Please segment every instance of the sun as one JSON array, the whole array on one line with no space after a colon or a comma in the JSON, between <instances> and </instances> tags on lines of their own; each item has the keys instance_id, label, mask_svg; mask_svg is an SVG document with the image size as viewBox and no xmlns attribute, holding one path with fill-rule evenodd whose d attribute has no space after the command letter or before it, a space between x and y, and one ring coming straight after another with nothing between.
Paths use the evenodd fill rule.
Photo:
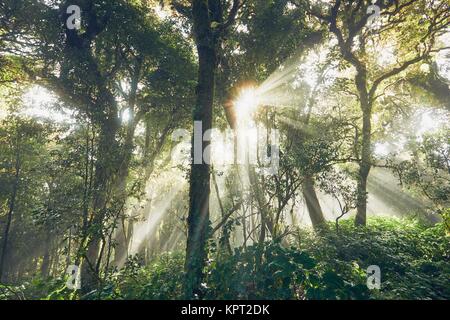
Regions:
<instances>
[{"instance_id":1,"label":"sun","mask_svg":"<svg viewBox=\"0 0 450 320\"><path fill-rule=\"evenodd\" d=\"M242 123L251 120L251 116L253 115L260 103L257 87L246 87L241 89L240 93L234 104L237 118L238 122Z\"/></svg>"}]
</instances>

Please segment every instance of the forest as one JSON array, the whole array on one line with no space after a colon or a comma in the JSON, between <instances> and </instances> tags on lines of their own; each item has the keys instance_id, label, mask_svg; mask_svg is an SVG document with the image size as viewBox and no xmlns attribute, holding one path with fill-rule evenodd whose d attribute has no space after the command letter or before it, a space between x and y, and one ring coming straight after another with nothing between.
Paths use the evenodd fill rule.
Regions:
<instances>
[{"instance_id":1,"label":"forest","mask_svg":"<svg viewBox=\"0 0 450 320\"><path fill-rule=\"evenodd\" d=\"M0 0L0 300L450 300L450 0Z\"/></svg>"}]
</instances>

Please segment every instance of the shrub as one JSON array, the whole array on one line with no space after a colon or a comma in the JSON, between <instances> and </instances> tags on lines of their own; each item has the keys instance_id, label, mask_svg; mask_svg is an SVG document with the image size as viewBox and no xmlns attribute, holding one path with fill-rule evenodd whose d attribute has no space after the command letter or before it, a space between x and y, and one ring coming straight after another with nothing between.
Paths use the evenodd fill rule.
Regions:
<instances>
[{"instance_id":1,"label":"shrub","mask_svg":"<svg viewBox=\"0 0 450 320\"><path fill-rule=\"evenodd\" d=\"M450 257L450 247L444 224L439 224L433 227L427 226L412 220L403 220L380 218L369 219L368 227L364 228L354 227L352 221L343 222L339 233L330 232L317 235L307 232L302 233L299 243L299 248L308 252L322 264L344 270L348 269L350 264L358 265L363 272L369 265L378 265L381 270L382 283L380 291L370 291L370 298L387 299L448 299L450 295L448 281L450 274L450 267L448 262ZM350 275L345 273L340 275L345 279Z\"/></svg>"},{"instance_id":2,"label":"shrub","mask_svg":"<svg viewBox=\"0 0 450 320\"><path fill-rule=\"evenodd\" d=\"M167 300L180 299L182 296L182 282L183 276L184 256L179 253L169 254L165 253L158 257L156 261L147 266L142 266L137 257L128 260L125 267L111 277L102 291L100 299L115 299L138 300Z\"/></svg>"},{"instance_id":3,"label":"shrub","mask_svg":"<svg viewBox=\"0 0 450 320\"><path fill-rule=\"evenodd\" d=\"M367 227L354 227L352 221L343 221L337 233L333 228L319 233L300 228L291 244L275 242L235 249L233 255L212 254L207 266L202 298L209 299L392 299L450 299L450 289L448 282L450 274L450 246L444 223L430 227L411 220L377 218L369 220ZM182 298L184 255L180 253L161 254L154 262L144 266L139 257L130 258L124 268L111 274L102 285L102 289L80 298L85 299L105 299L171 300ZM81 297L73 291L66 289L64 279L47 279L36 278L17 287L0 286L0 299L76 299ZM366 269L371 265L378 265L381 270L381 290L368 290L366 283L367 278Z\"/></svg>"}]
</instances>

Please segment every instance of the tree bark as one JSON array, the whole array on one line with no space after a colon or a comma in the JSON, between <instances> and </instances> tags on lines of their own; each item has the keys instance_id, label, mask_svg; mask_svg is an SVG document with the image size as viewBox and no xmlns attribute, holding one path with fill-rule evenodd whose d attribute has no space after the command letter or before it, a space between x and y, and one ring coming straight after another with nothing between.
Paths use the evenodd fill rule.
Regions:
<instances>
[{"instance_id":1,"label":"tree bark","mask_svg":"<svg viewBox=\"0 0 450 320\"><path fill-rule=\"evenodd\" d=\"M118 176L116 190L118 201L118 217L114 223L118 223L115 238L116 243L114 260L113 264L118 267L120 267L126 258L128 249L124 226L126 218L124 215L127 194L126 190L130 164L134 148L134 144L133 140L136 126L131 123L127 133L124 149L124 153L121 166L120 165Z\"/></svg>"},{"instance_id":2,"label":"tree bark","mask_svg":"<svg viewBox=\"0 0 450 320\"><path fill-rule=\"evenodd\" d=\"M210 171L210 165L203 161L199 164L194 164L194 134L192 144L192 160L190 179L190 203L188 219L188 231L185 266L185 298L190 299L197 296L201 298L201 283L203 276L203 270L207 254L206 247L208 237L209 217ZM194 31L199 59L198 82L196 92L197 97L193 120L202 122L202 138L206 131L212 128L212 113L215 83L216 59L216 45L211 27L211 22L208 3L203 0L194 0L192 6L194 22ZM209 150L209 141L201 141L202 153Z\"/></svg>"},{"instance_id":3,"label":"tree bark","mask_svg":"<svg viewBox=\"0 0 450 320\"><path fill-rule=\"evenodd\" d=\"M309 176L306 176L303 182L302 187L302 191L313 227L317 230L324 226L326 222L315 190L313 177Z\"/></svg>"},{"instance_id":4,"label":"tree bark","mask_svg":"<svg viewBox=\"0 0 450 320\"><path fill-rule=\"evenodd\" d=\"M50 244L50 234L49 230L46 230L46 237L44 245L44 253L42 262L41 267L41 274L43 278L47 278L49 276L50 264L50 249L51 251Z\"/></svg>"},{"instance_id":5,"label":"tree bark","mask_svg":"<svg viewBox=\"0 0 450 320\"><path fill-rule=\"evenodd\" d=\"M362 226L366 225L367 215L367 182L371 166L371 160L372 156L371 149L371 123L372 99L367 89L367 72L365 66L362 64L356 64L357 73L355 79L355 83L359 94L360 106L363 115L362 134L362 145L358 183L357 190L357 212L355 220L355 226Z\"/></svg>"},{"instance_id":6,"label":"tree bark","mask_svg":"<svg viewBox=\"0 0 450 320\"><path fill-rule=\"evenodd\" d=\"M313 176L307 174L304 179L302 186L302 191L307 207L310 218L314 229L318 230L322 228L326 225L326 220L323 213L315 188L315 182ZM318 81L312 92L307 104L308 110L306 117L304 121L305 126L308 126L310 122L312 110L316 103L316 93L319 83L323 81L324 75L324 71L320 76Z\"/></svg>"},{"instance_id":7,"label":"tree bark","mask_svg":"<svg viewBox=\"0 0 450 320\"><path fill-rule=\"evenodd\" d=\"M355 225L360 226L366 225L367 215L367 200L368 196L367 187L367 182L371 167L371 159L372 155L371 150L371 111L368 105L366 109L363 105L363 119L362 142L362 148L360 165L359 174L358 186L357 203L357 214L355 220Z\"/></svg>"},{"instance_id":8,"label":"tree bark","mask_svg":"<svg viewBox=\"0 0 450 320\"><path fill-rule=\"evenodd\" d=\"M113 156L118 153L117 142L115 139L119 126L114 97L108 92L103 92L101 102L105 109L106 113L103 119L99 136L98 158L95 165L93 212L92 221L89 226L90 230L89 235L89 239L84 260L81 267L81 282L82 292L86 293L96 288L98 284L98 271L96 267L96 263L98 259L100 244L102 237L104 219L106 215L107 207L109 200L109 196L112 192L111 187L112 187L114 174L118 173L119 168L118 160Z\"/></svg>"}]
</instances>

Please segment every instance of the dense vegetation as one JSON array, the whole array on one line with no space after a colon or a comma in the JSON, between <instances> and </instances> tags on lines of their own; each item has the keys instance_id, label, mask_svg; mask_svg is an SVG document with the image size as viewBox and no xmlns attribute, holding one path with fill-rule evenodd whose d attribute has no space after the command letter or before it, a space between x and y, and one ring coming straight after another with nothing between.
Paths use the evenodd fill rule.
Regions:
<instances>
[{"instance_id":1,"label":"dense vegetation","mask_svg":"<svg viewBox=\"0 0 450 320\"><path fill-rule=\"evenodd\" d=\"M232 255L219 255L217 259L209 261L202 295L206 299L386 299L450 299L450 290L448 284L450 245L445 238L445 227L441 224L434 226L426 226L413 220L378 219L369 219L367 229L356 228L347 221L343 223L339 233L331 232L319 234L303 229L298 230L295 241L288 246L272 242L251 246L246 250L236 249ZM19 299L136 299L140 300L157 299L182 299L183 265L184 253L164 253L149 264L145 264L141 257L137 256L130 259L121 270L110 275L104 282L100 291L82 296L66 288L66 279L62 278L51 279L30 278L20 286L2 287L2 298ZM367 278L366 267L379 262L383 272L383 284L381 290L368 290L366 283Z\"/></svg>"},{"instance_id":2,"label":"dense vegetation","mask_svg":"<svg viewBox=\"0 0 450 320\"><path fill-rule=\"evenodd\" d=\"M450 299L450 1L447 0L2 0L0 4L0 299L377 299Z\"/></svg>"}]
</instances>

